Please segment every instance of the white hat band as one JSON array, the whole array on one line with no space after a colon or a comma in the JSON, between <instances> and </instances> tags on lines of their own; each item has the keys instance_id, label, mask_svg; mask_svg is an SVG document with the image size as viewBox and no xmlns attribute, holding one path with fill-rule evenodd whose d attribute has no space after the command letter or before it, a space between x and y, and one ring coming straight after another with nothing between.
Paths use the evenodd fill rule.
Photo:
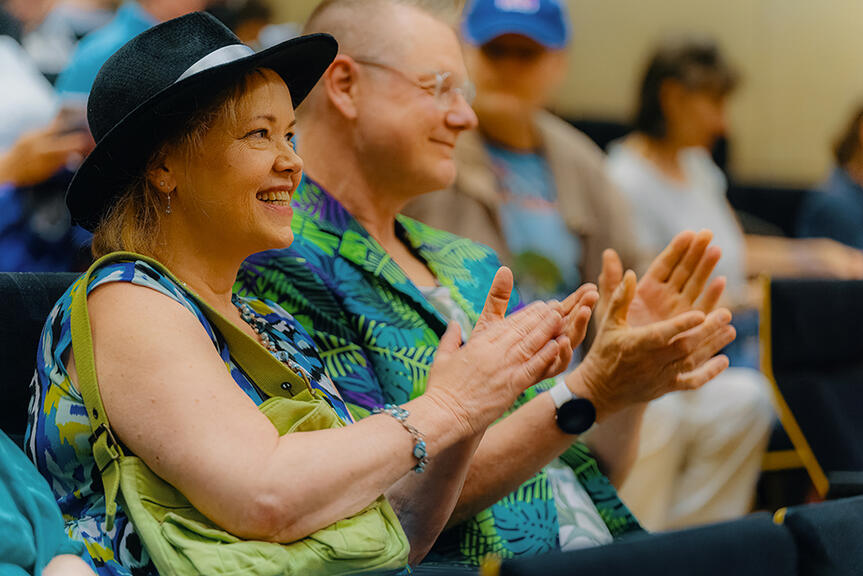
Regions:
<instances>
[{"instance_id":1,"label":"white hat band","mask_svg":"<svg viewBox=\"0 0 863 576\"><path fill-rule=\"evenodd\" d=\"M200 59L187 69L175 82L176 83L205 70L224 64L244 58L255 53L253 49L243 44L236 44L222 47L208 54Z\"/></svg>"}]
</instances>

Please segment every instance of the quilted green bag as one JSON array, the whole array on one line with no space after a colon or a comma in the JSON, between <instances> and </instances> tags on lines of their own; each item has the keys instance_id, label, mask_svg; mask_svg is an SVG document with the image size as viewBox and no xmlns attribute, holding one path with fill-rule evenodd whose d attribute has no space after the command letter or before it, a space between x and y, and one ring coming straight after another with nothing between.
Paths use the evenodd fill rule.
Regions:
<instances>
[{"instance_id":1,"label":"quilted green bag","mask_svg":"<svg viewBox=\"0 0 863 576\"><path fill-rule=\"evenodd\" d=\"M98 388L87 302L87 287L94 271L107 263L142 260L177 283L182 284L157 261L134 253L118 252L103 257L90 268L73 295L71 314L72 341L78 373L78 384L91 423L93 454L103 480L108 530L112 528L118 498L161 576L207 575L212 576L341 575L372 571L403 569L408 563L409 542L390 504L382 495L364 510L293 543L285 544L240 539L222 529L203 515L176 489L161 479L138 458L125 452L112 433ZM257 386L270 397L259 407L282 435L294 432L319 430L344 426L335 411L307 382L193 293L189 292L209 320L221 333L228 343L233 358Z\"/></svg>"}]
</instances>

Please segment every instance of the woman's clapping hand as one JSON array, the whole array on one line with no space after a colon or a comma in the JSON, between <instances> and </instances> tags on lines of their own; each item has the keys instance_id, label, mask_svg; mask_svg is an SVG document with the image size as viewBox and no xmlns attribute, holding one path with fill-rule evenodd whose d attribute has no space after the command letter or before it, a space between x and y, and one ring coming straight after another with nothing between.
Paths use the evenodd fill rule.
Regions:
<instances>
[{"instance_id":1,"label":"woman's clapping hand","mask_svg":"<svg viewBox=\"0 0 863 576\"><path fill-rule=\"evenodd\" d=\"M512 272L502 267L495 276L483 310L469 341L461 347L458 326L452 323L442 338L431 371L426 395L434 398L444 407L452 412L468 434L475 434L483 431L507 410L524 390L543 379L561 362L561 353L571 353L572 348L559 305L538 302L506 317L506 311L513 285Z\"/></svg>"}]
</instances>

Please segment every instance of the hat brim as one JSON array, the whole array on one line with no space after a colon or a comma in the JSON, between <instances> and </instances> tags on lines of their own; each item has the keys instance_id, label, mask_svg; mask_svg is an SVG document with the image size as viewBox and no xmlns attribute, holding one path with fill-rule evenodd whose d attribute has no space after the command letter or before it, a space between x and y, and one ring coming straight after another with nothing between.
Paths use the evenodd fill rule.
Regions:
<instances>
[{"instance_id":1,"label":"hat brim","mask_svg":"<svg viewBox=\"0 0 863 576\"><path fill-rule=\"evenodd\" d=\"M284 80L290 91L293 107L297 107L311 91L337 54L339 46L329 34L313 34L292 39L257 53L207 69L175 83L152 96L128 114L101 139L76 172L66 193L66 200L73 222L90 231L97 227L106 211L141 173L152 152L172 130L185 121L197 110L211 103L213 95L234 83L247 72L259 68L272 69Z\"/></svg>"}]
</instances>

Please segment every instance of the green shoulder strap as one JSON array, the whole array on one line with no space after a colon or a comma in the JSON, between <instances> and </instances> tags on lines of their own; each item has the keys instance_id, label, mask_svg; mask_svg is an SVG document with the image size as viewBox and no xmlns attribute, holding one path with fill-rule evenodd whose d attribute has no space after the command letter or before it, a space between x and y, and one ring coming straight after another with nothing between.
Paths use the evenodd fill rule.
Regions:
<instances>
[{"instance_id":1,"label":"green shoulder strap","mask_svg":"<svg viewBox=\"0 0 863 576\"><path fill-rule=\"evenodd\" d=\"M158 261L142 255L129 252L115 252L102 257L91 266L72 297L71 312L71 333L78 377L78 387L86 407L92 430L92 447L95 461L101 474L105 495L106 519L106 530L112 530L116 511L116 499L119 491L120 479L119 461L123 456L122 448L111 431L98 387L89 314L87 306L87 294L92 275L102 266L119 261L142 261L184 288L196 302L210 322L217 328L227 342L232 356L253 382L268 396L293 396L305 390L313 391L306 380L277 359L259 343L236 326L189 289Z\"/></svg>"}]
</instances>

